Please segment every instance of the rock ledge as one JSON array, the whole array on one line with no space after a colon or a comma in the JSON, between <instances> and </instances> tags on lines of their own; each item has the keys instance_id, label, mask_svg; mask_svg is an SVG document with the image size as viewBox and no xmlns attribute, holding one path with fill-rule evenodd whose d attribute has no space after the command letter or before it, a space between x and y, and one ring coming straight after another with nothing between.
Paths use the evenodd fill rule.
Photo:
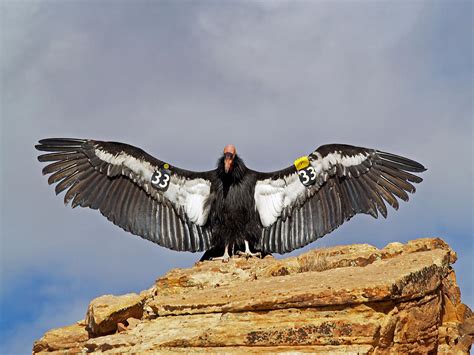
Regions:
<instances>
[{"instance_id":1,"label":"rock ledge","mask_svg":"<svg viewBox=\"0 0 474 355\"><path fill-rule=\"evenodd\" d=\"M299 256L278 260L271 257L256 259L233 258L229 263L206 261L187 269L175 269L158 279L153 287L140 293L117 296L106 295L93 300L89 306L84 320L66 327L50 330L34 344L33 353L127 353L206 352L229 353L246 352L371 353L469 353L474 334L474 318L470 309L462 303L452 264L456 261L456 255L445 242L437 238L412 240L406 244L392 243L381 250L367 244L342 246L312 250Z\"/></svg>"}]
</instances>

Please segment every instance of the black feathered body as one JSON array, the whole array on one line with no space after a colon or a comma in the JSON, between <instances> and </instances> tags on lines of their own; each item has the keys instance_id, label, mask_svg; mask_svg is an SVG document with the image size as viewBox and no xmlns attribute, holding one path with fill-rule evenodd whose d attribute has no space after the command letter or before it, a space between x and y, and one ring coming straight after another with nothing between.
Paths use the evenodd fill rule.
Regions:
<instances>
[{"instance_id":1,"label":"black feathered body","mask_svg":"<svg viewBox=\"0 0 474 355\"><path fill-rule=\"evenodd\" d=\"M204 260L217 256L222 256L225 245L229 245L229 254L234 255L238 250L245 251L244 243L246 239L249 242L251 250L255 250L255 246L259 241L262 231L262 229L256 209L254 199L255 185L257 177L255 173L247 168L241 159L237 155L234 159L233 168L231 172L225 173L224 168L223 157L219 160L218 165L213 178L211 194L209 198L210 210L208 224L212 232L211 249L206 252L202 258Z\"/></svg>"}]
</instances>

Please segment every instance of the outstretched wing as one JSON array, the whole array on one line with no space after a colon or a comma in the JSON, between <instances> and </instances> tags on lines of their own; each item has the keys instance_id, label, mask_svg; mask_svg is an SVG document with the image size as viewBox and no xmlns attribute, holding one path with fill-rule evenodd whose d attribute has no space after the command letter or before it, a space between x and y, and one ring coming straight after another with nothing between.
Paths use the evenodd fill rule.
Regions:
<instances>
[{"instance_id":1,"label":"outstretched wing","mask_svg":"<svg viewBox=\"0 0 474 355\"><path fill-rule=\"evenodd\" d=\"M369 214L377 219L379 211L385 218L387 215L386 202L397 210L399 206L397 198L408 201L408 192L415 193L415 187L410 183L418 183L423 180L411 172L419 173L426 170L422 165L412 160L392 154L370 149L338 144L321 146L303 160L303 167L308 164L306 168L297 171L296 165L273 173L257 173L257 179L254 198L263 228L259 248L266 252L285 253L301 247L329 233L356 214L360 213Z\"/></svg>"},{"instance_id":2,"label":"outstretched wing","mask_svg":"<svg viewBox=\"0 0 474 355\"><path fill-rule=\"evenodd\" d=\"M56 195L67 189L64 199L65 205L71 201L72 207L80 206L99 210L108 219L125 230L168 248L181 251L201 251L209 248L211 235L209 228L205 227L209 210L206 203L211 187L210 172L197 173L173 167L155 158L138 148L123 143L76 139L55 138L41 140L35 148L49 153L38 156L38 161L51 163L43 168L43 174L51 174L48 180L49 184L59 183L55 186Z\"/></svg>"}]
</instances>

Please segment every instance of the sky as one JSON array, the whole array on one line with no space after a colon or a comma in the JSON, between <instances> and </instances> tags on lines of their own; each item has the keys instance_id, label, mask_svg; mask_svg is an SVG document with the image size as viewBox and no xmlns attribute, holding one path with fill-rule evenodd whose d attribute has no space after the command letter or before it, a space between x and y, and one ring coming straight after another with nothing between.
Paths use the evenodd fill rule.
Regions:
<instances>
[{"instance_id":1,"label":"sky","mask_svg":"<svg viewBox=\"0 0 474 355\"><path fill-rule=\"evenodd\" d=\"M359 215L329 235L292 254L315 248L354 243L368 243L381 248L390 242L437 236L449 243L460 259L454 264L464 303L474 307L473 266L473 90L472 3L468 1L209 1L2 1L0 6L1 136L0 353L30 353L34 341L50 328L64 326L84 318L88 303L97 296L142 291L171 268L192 266L201 254L174 252L122 231L93 210L66 207L42 175L34 144L44 137L71 137L118 141L134 145L176 166L194 170L212 170L225 144L232 143L250 168L267 172L289 166L295 159L326 143L345 143L387 151L417 160L429 168L409 203L402 203L398 212L391 210L387 220Z\"/></svg>"}]
</instances>

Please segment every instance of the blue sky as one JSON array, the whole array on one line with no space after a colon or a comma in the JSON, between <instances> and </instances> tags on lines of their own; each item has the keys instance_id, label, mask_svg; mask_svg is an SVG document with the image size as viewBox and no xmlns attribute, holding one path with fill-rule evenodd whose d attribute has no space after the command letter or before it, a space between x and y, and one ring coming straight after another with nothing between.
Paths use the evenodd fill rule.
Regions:
<instances>
[{"instance_id":1,"label":"blue sky","mask_svg":"<svg viewBox=\"0 0 474 355\"><path fill-rule=\"evenodd\" d=\"M447 241L460 256L455 266L464 302L474 306L472 266L473 250L472 5L469 1L387 1L383 2L255 1L218 2L214 1L2 1L1 6L1 331L0 351L7 353L30 353L33 341L50 328L66 325L83 318L89 301L96 296L140 291L152 285L155 279L173 267L190 267L201 255L172 252L129 234L111 224L95 211L65 208L43 176L33 146L39 138L59 136L121 141L140 147L162 159L187 169L202 170L213 168L224 145L233 142L249 167L266 172L288 166L294 159L325 143L349 143L401 154L422 162L429 169L408 204L403 204L398 212L390 211L387 221L360 215L326 237L311 244L309 248L351 243L367 243L382 247L393 240L402 242L421 237L438 236Z\"/></svg>"}]
</instances>

